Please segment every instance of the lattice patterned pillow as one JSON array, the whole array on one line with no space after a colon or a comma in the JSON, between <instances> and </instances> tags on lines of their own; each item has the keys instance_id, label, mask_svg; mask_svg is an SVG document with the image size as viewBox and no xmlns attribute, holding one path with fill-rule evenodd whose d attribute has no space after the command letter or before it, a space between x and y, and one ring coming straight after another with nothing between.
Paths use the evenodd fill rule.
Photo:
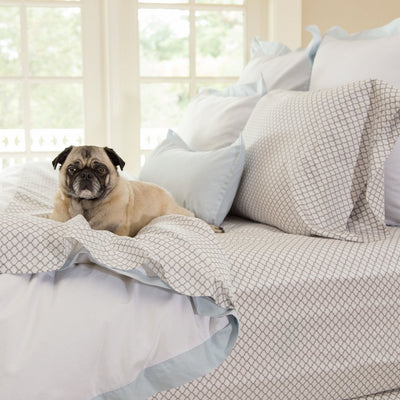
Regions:
<instances>
[{"instance_id":1,"label":"lattice patterned pillow","mask_svg":"<svg viewBox=\"0 0 400 400\"><path fill-rule=\"evenodd\" d=\"M259 101L243 132L246 149L246 158L244 172L234 204L233 212L257 221L275 226L289 233L311 235L356 241L377 240L386 236L384 216L383 164L400 133L400 91L382 81L371 80L357 82L337 88L307 92L273 91Z\"/></svg>"}]
</instances>

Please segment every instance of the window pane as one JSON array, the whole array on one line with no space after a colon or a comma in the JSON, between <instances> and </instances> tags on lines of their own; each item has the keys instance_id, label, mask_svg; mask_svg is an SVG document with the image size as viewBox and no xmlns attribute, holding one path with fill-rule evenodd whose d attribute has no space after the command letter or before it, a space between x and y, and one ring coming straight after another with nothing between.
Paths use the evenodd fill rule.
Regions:
<instances>
[{"instance_id":1,"label":"window pane","mask_svg":"<svg viewBox=\"0 0 400 400\"><path fill-rule=\"evenodd\" d=\"M242 5L244 4L244 0L195 0L196 3L203 4L222 4L227 5L225 4L232 5Z\"/></svg>"},{"instance_id":2,"label":"window pane","mask_svg":"<svg viewBox=\"0 0 400 400\"><path fill-rule=\"evenodd\" d=\"M83 91L82 84L78 83L40 83L31 85L31 119L33 128L83 128Z\"/></svg>"},{"instance_id":3,"label":"window pane","mask_svg":"<svg viewBox=\"0 0 400 400\"><path fill-rule=\"evenodd\" d=\"M83 128L83 89L81 84L75 83L43 83L31 85L31 111L32 129L31 131L32 151L52 151L59 150L67 146L83 144L84 131Z\"/></svg>"},{"instance_id":4,"label":"window pane","mask_svg":"<svg viewBox=\"0 0 400 400\"><path fill-rule=\"evenodd\" d=\"M147 10L141 9L139 13L140 51L140 68L142 76L188 76L189 72L189 26L188 11L176 10Z\"/></svg>"},{"instance_id":5,"label":"window pane","mask_svg":"<svg viewBox=\"0 0 400 400\"><path fill-rule=\"evenodd\" d=\"M0 82L0 129L11 128L23 128L22 113L22 86L20 83L8 82Z\"/></svg>"},{"instance_id":6,"label":"window pane","mask_svg":"<svg viewBox=\"0 0 400 400\"><path fill-rule=\"evenodd\" d=\"M147 150L152 149L161 141L166 137L169 128L174 129L178 126L184 110L189 101L189 85L182 83L170 83L154 84L141 84L141 149Z\"/></svg>"},{"instance_id":7,"label":"window pane","mask_svg":"<svg viewBox=\"0 0 400 400\"><path fill-rule=\"evenodd\" d=\"M196 45L197 59L196 71L199 76L238 76L243 67L243 42L244 38L243 31L243 13L236 11L223 11L219 12L211 11L198 11L196 14Z\"/></svg>"},{"instance_id":8,"label":"window pane","mask_svg":"<svg viewBox=\"0 0 400 400\"><path fill-rule=\"evenodd\" d=\"M3 152L16 152L25 151L25 135L23 127L22 112L22 85L18 83L7 83L0 83L0 150Z\"/></svg>"},{"instance_id":9,"label":"window pane","mask_svg":"<svg viewBox=\"0 0 400 400\"><path fill-rule=\"evenodd\" d=\"M80 7L60 8L34 7L28 9L28 30L29 60L30 70L32 75L41 76L82 76L81 25Z\"/></svg>"},{"instance_id":10,"label":"window pane","mask_svg":"<svg viewBox=\"0 0 400 400\"><path fill-rule=\"evenodd\" d=\"M19 9L15 7L0 7L0 76L21 75L20 48L20 28Z\"/></svg>"}]
</instances>

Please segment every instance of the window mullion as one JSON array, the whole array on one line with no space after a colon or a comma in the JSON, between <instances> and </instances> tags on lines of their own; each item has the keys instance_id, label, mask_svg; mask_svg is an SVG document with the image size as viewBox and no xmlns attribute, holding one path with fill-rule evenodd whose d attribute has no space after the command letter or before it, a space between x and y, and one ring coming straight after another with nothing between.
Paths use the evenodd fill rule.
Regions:
<instances>
[{"instance_id":1,"label":"window mullion","mask_svg":"<svg viewBox=\"0 0 400 400\"><path fill-rule=\"evenodd\" d=\"M23 92L22 101L22 106L23 124L25 139L25 156L29 159L31 155L31 140L30 136L31 126L30 97L31 87L29 65L28 37L27 14L27 6L21 4L20 9L21 54L22 70L22 88Z\"/></svg>"},{"instance_id":2,"label":"window mullion","mask_svg":"<svg viewBox=\"0 0 400 400\"><path fill-rule=\"evenodd\" d=\"M189 64L190 68L189 73L189 93L190 97L195 96L196 92L197 81L196 76L196 23L195 19L196 15L195 13L196 11L194 3L194 0L190 0L189 15L190 32L189 41Z\"/></svg>"}]
</instances>

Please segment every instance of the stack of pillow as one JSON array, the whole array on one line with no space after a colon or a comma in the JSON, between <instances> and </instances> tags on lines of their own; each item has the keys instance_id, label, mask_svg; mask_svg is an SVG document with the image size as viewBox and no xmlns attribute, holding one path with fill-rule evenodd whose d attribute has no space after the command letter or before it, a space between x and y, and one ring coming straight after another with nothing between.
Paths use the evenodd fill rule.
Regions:
<instances>
[{"instance_id":1,"label":"stack of pillow","mask_svg":"<svg viewBox=\"0 0 400 400\"><path fill-rule=\"evenodd\" d=\"M340 27L333 27L325 34L317 53L311 77L310 90L316 90L339 86L351 82L370 79L376 79L384 81L400 90L400 17L385 26L360 32L355 34L349 34ZM400 141L397 141L385 163L384 174L385 217L387 225L400 225Z\"/></svg>"},{"instance_id":2,"label":"stack of pillow","mask_svg":"<svg viewBox=\"0 0 400 400\"><path fill-rule=\"evenodd\" d=\"M395 174L400 166L400 145L397 141L400 121L400 74L400 57L392 57L398 52L400 37L400 18L383 27L351 35L338 27L331 28L321 40L318 28L311 26L312 40L306 48L292 51L282 44L254 39L251 49L251 60L242 72L237 83L219 91L209 89L201 93L191 101L184 114L177 134L170 131L166 139L148 157L140 175L141 179L157 183L169 190L180 203L210 223L220 225L233 205L232 213L260 222L276 226L285 232L357 241L377 240L386 236L386 224L400 224L400 174Z\"/></svg>"},{"instance_id":3,"label":"stack of pillow","mask_svg":"<svg viewBox=\"0 0 400 400\"><path fill-rule=\"evenodd\" d=\"M231 208L240 180L245 162L245 147L241 134L258 101L269 91L282 85L289 90L307 90L310 77L313 57L320 41L318 28L310 27L313 37L307 48L291 51L285 46L276 42L264 42L254 38L251 48L252 58L240 76L238 82L221 91L208 89L193 98L185 111L177 133L169 131L166 139L148 156L140 174L140 179L155 183L167 189L181 205L193 211L195 215L212 224L220 225Z\"/></svg>"}]
</instances>

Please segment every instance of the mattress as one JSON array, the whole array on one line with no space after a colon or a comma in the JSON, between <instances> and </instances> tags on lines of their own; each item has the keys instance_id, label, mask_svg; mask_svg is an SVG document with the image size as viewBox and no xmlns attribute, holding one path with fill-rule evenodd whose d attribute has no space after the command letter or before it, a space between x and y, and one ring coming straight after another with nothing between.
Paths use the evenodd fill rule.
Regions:
<instances>
[{"instance_id":1,"label":"mattress","mask_svg":"<svg viewBox=\"0 0 400 400\"><path fill-rule=\"evenodd\" d=\"M396 389L400 388L400 228L390 228L389 239L367 243L358 243L283 233L276 228L230 216L224 224L226 233L217 237L232 264L232 279L241 326L239 339L229 358L213 373L173 390L157 394L154 399L262 400L271 399L353 399L386 391L382 399L399 398Z\"/></svg>"}]
</instances>

